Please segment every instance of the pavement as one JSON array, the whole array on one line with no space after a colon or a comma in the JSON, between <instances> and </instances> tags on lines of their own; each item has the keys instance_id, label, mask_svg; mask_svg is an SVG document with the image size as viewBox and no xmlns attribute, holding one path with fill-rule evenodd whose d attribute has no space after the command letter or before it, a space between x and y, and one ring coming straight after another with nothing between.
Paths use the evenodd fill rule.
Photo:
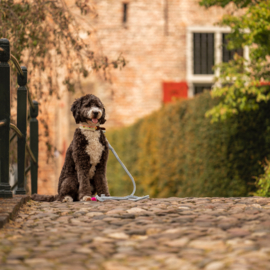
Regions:
<instances>
[{"instance_id":1,"label":"pavement","mask_svg":"<svg viewBox=\"0 0 270 270\"><path fill-rule=\"evenodd\" d=\"M0 228L2 228L5 224L9 222L9 220L13 220L15 219L20 208L23 204L30 200L30 196L26 195L13 195L13 198L3 199L5 198L0 198Z\"/></svg>"},{"instance_id":2,"label":"pavement","mask_svg":"<svg viewBox=\"0 0 270 270\"><path fill-rule=\"evenodd\" d=\"M84 270L88 269L99 270L133 270L163 269L190 270L201 269L208 270L233 269L237 270L270 269L270 198L252 197L248 198L180 198L150 199L138 202L123 201L56 203L39 202L29 201L21 207L16 219L12 220L0 230L0 270L23 270L30 269L47 270L51 269L60 270Z\"/></svg>"}]
</instances>

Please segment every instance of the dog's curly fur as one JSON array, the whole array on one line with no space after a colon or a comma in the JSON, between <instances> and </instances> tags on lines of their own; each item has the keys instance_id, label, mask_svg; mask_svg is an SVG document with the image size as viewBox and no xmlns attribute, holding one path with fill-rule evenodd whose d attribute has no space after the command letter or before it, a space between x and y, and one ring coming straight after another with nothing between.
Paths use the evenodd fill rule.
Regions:
<instances>
[{"instance_id":1,"label":"dog's curly fur","mask_svg":"<svg viewBox=\"0 0 270 270\"><path fill-rule=\"evenodd\" d=\"M76 128L73 139L66 153L66 156L59 180L58 187L58 195L40 195L36 194L32 195L32 199L38 201L68 201L87 200L96 193L99 195L104 194L110 197L106 177L106 167L109 151L108 144L102 130L93 131ZM75 100L71 108L74 117L77 124L82 123L88 123L92 120L89 114L94 107L99 112L97 117L97 111L93 119L98 119L97 124L104 124L106 120L105 117L105 109L101 101L95 95L86 95L76 100Z\"/></svg>"}]
</instances>

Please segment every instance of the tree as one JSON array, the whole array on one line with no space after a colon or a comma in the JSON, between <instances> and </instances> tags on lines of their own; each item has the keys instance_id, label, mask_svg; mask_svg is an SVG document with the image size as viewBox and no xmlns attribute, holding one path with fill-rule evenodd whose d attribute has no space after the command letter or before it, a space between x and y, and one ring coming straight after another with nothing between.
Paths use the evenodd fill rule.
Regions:
<instances>
[{"instance_id":1,"label":"tree","mask_svg":"<svg viewBox=\"0 0 270 270\"><path fill-rule=\"evenodd\" d=\"M20 62L22 56L24 56L24 61L28 66L30 82L32 77L33 73L44 72L46 79L46 83L49 87L49 94L57 93L57 85L58 67L65 68L68 73L63 83L67 86L68 90L74 91L74 86L75 80L80 81L80 76L87 77L90 69L97 70L101 69L105 71L109 66L118 67L118 65L125 65L125 60L121 57L114 61L109 62L106 56L98 55L85 40L82 36L91 36L90 26L84 27L79 23L75 13L70 11L64 0L54 0L50 1L40 0L23 0L14 2L14 0L2 0L0 3L0 30L1 36L9 39L12 47L12 52ZM97 15L93 6L89 5L87 0L76 0L76 6L81 12L81 14L88 15L93 17ZM44 88L39 81L34 81L33 85L38 91L39 99L44 93Z\"/></svg>"},{"instance_id":2,"label":"tree","mask_svg":"<svg viewBox=\"0 0 270 270\"><path fill-rule=\"evenodd\" d=\"M220 98L220 103L205 114L212 119L213 122L220 120L224 120L242 111L247 111L259 109L261 103L270 100L270 94L269 88L270 82L270 17L270 0L259 1L259 0L203 0L199 3L204 7L219 6L224 7L230 4L234 4L234 12L224 16L219 24L225 26L229 26L232 31L228 36L228 48L231 49L243 48L245 46L249 46L249 60L245 59L239 55L235 55L233 60L227 63L223 63L215 67L220 69L220 76L216 79L217 83L212 92L212 96ZM242 8L243 15L236 14Z\"/></svg>"},{"instance_id":3,"label":"tree","mask_svg":"<svg viewBox=\"0 0 270 270\"><path fill-rule=\"evenodd\" d=\"M101 70L106 77L109 67L117 68L125 66L125 59L120 55L118 59L110 60L99 52L94 50L93 44L89 44L89 38L92 33L90 25L83 21L81 16L77 16L77 13L93 17L97 16L94 6L88 3L88 0L76 0L75 4L78 12L69 9L64 0L23 0L19 1L9 0L0 0L0 28L1 38L6 38L10 40L11 48L11 53L18 59L20 64L27 66L28 70L28 85L30 85L30 91L33 99L46 101L49 97L54 95L59 98L59 77L69 91L75 91L74 85L80 86L81 78L89 76L89 72ZM47 138L46 144L49 153L52 153L53 148L49 139L49 126L45 119L40 118L45 130L44 134ZM15 68L13 68L12 79L12 92L15 92L16 72ZM62 73L66 74L62 80Z\"/></svg>"}]
</instances>

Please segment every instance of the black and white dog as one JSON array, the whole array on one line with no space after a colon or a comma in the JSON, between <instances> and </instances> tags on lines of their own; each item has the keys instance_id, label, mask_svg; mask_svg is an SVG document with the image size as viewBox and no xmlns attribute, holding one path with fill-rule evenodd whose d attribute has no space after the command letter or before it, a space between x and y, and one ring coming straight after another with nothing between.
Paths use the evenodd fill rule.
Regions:
<instances>
[{"instance_id":1,"label":"black and white dog","mask_svg":"<svg viewBox=\"0 0 270 270\"><path fill-rule=\"evenodd\" d=\"M65 161L60 176L58 186L58 195L40 195L36 194L32 195L32 199L38 201L54 201L56 200L64 202L81 200L82 201L91 200L91 198L96 192L100 197L102 193L110 197L106 176L106 167L109 149L103 130L100 125L105 123L105 109L100 99L93 95L89 94L74 101L71 110L75 119L76 123L81 125L75 131L73 139L66 153Z\"/></svg>"}]
</instances>

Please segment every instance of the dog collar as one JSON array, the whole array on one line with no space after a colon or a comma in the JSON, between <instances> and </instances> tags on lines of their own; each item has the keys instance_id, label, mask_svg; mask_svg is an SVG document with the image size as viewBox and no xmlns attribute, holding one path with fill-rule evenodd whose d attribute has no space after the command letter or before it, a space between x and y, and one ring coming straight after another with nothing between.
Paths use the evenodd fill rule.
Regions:
<instances>
[{"instance_id":1,"label":"dog collar","mask_svg":"<svg viewBox=\"0 0 270 270\"><path fill-rule=\"evenodd\" d=\"M104 134L106 129L102 127L97 126L91 127L92 126L81 125L79 128L81 129L93 131L93 132L98 130L102 130L103 132Z\"/></svg>"}]
</instances>

